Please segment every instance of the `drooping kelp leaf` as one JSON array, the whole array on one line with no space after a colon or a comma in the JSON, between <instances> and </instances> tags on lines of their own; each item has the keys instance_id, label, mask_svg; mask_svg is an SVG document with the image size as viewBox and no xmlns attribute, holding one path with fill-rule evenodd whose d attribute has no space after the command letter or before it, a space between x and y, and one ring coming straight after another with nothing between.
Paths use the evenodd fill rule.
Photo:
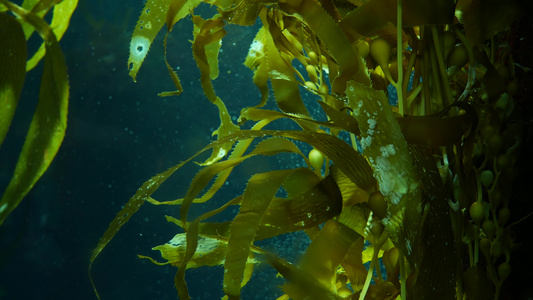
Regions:
<instances>
[{"instance_id":1,"label":"drooping kelp leaf","mask_svg":"<svg viewBox=\"0 0 533 300\"><path fill-rule=\"evenodd\" d=\"M264 46L264 51L266 56L268 71L270 78L277 105L284 112L309 116L310 115L301 99L298 82L294 79L295 70L291 63L292 57L279 52L271 34L266 29L265 38L266 43ZM261 14L263 24L268 30L268 22L266 19L266 12L265 14Z\"/></svg>"},{"instance_id":2,"label":"drooping kelp leaf","mask_svg":"<svg viewBox=\"0 0 533 300\"><path fill-rule=\"evenodd\" d=\"M366 2L346 15L342 21L342 27L354 30L358 33L367 36L372 35L375 31L383 28L391 24L397 24L397 0L372 0ZM428 2L424 0L402 0L402 22L404 27L418 26L432 24L448 24L453 22L455 4L453 0L437 0Z\"/></svg>"},{"instance_id":3,"label":"drooping kelp leaf","mask_svg":"<svg viewBox=\"0 0 533 300\"><path fill-rule=\"evenodd\" d=\"M300 268L311 275L321 284L326 288L330 288L334 276L338 266L342 262L351 246L360 236L359 234L343 224L333 220L329 220L320 231L320 232L312 241L303 257L301 259Z\"/></svg>"},{"instance_id":4,"label":"drooping kelp leaf","mask_svg":"<svg viewBox=\"0 0 533 300\"><path fill-rule=\"evenodd\" d=\"M189 259L189 263L184 264L186 268L194 268L204 266L209 266L220 265L224 263L224 256L227 251L228 229L220 230L221 227L211 226L211 228L205 228L212 224L222 224L220 223L200 223L200 222L221 212L230 206L240 204L240 196L228 202L216 209L203 214L195 219L188 227L197 227L199 231L197 236L198 244L196 251ZM174 236L172 240L163 245L154 247L152 250L159 250L163 258L167 260L166 264L170 264L178 267L182 266L186 254L187 246L187 238L191 239L195 238L189 233L181 233ZM171 216L166 216L167 221L171 222L181 227L182 225L181 221ZM230 222L224 222L228 224L228 228ZM144 256L141 258L148 258ZM154 260L150 258L154 263Z\"/></svg>"},{"instance_id":5,"label":"drooping kelp leaf","mask_svg":"<svg viewBox=\"0 0 533 300\"><path fill-rule=\"evenodd\" d=\"M280 7L285 11L289 13L297 13L324 44L339 66L341 70L341 74L333 80L332 89L333 92L344 93L346 86L346 82L351 79L366 85L370 86L370 80L362 59L352 47L344 32L340 29L328 13L321 8L318 2L301 0L286 0L280 2ZM334 77L334 74L329 75Z\"/></svg>"},{"instance_id":6,"label":"drooping kelp leaf","mask_svg":"<svg viewBox=\"0 0 533 300\"><path fill-rule=\"evenodd\" d=\"M240 296L241 283L246 262L248 258L250 250L250 246L254 239L258 227L264 214L277 191L283 182L293 172L290 170L279 170L256 174L249 180L242 198L240 210L236 217L232 220L227 252L224 265L224 271L223 288L226 295L233 299L238 299Z\"/></svg>"},{"instance_id":7,"label":"drooping kelp leaf","mask_svg":"<svg viewBox=\"0 0 533 300\"><path fill-rule=\"evenodd\" d=\"M1 146L9 128L16 109L25 78L25 68L27 51L26 42L21 25L14 17L4 13L0 13L0 38L3 42L3 46L0 49L0 98L2 102L0 109L0 146Z\"/></svg>"},{"instance_id":8,"label":"drooping kelp leaf","mask_svg":"<svg viewBox=\"0 0 533 300\"><path fill-rule=\"evenodd\" d=\"M50 27L52 29L55 36L58 41L61 40L69 25L70 20L78 4L78 0L63 0L58 3L54 0L55 5L53 7L53 15ZM26 66L26 70L28 71L34 68L41 60L45 54L46 48L44 42L34 55L28 61Z\"/></svg>"},{"instance_id":9,"label":"drooping kelp leaf","mask_svg":"<svg viewBox=\"0 0 533 300\"><path fill-rule=\"evenodd\" d=\"M183 90L179 77L176 71L172 68L167 59L167 42L169 34L172 30L174 24L181 19L190 13L202 0L187 1L183 0L173 0L170 4L166 13L166 20L167 32L164 39L164 53L165 63L171 79L176 87L176 91L166 92L162 92L157 95L163 97L172 96L176 96L180 94Z\"/></svg>"},{"instance_id":10,"label":"drooping kelp leaf","mask_svg":"<svg viewBox=\"0 0 533 300\"><path fill-rule=\"evenodd\" d=\"M324 122L315 120L310 117L304 115L288 114L272 110L266 110L254 108L247 108L242 111L240 117L239 122L243 122L248 120L257 121L267 118L286 118L291 119L300 124L309 123L329 128L341 129L355 134L359 134L357 123L353 117L335 110L322 102L318 102L329 110L327 111L334 116L330 121Z\"/></svg>"},{"instance_id":11,"label":"drooping kelp leaf","mask_svg":"<svg viewBox=\"0 0 533 300\"><path fill-rule=\"evenodd\" d=\"M201 83L204 93L209 100L218 107L221 124L218 129L213 132L213 135L217 135L219 139L238 130L240 128L234 124L229 113L226 108L222 100L216 96L211 80L218 75L218 50L221 44L222 39L227 32L223 29L224 23L221 18L214 18L209 20L205 20L198 16L193 16L193 22L195 25L195 29L193 45L193 55L201 74ZM214 148L211 157L206 160L203 165L211 164L221 159L228 153L232 146L232 143L226 143ZM212 51L212 45L216 51ZM215 74L212 74L212 70L215 70Z\"/></svg>"},{"instance_id":12,"label":"drooping kelp leaf","mask_svg":"<svg viewBox=\"0 0 533 300\"><path fill-rule=\"evenodd\" d=\"M225 25L223 19L219 18L216 18L205 20L199 16L193 16L193 22L195 26L194 35L194 39L192 49L194 58L201 73L201 85L208 100L214 103L216 99L215 92L211 81L212 77L211 72L212 68L216 68L213 65L218 62L218 51L214 52L206 53L206 48L211 44L220 45L223 37L225 36L226 32L223 27ZM216 67L217 72L218 74L218 67ZM207 57L209 53L211 57Z\"/></svg>"},{"instance_id":13,"label":"drooping kelp leaf","mask_svg":"<svg viewBox=\"0 0 533 300\"><path fill-rule=\"evenodd\" d=\"M50 26L41 18L27 11L16 5L4 0L0 1L24 21L32 24L46 42L46 54L39 96L39 101L31 123L12 178L0 202L0 223L1 225L7 216L20 202L47 169L55 156L63 140L66 128L69 91L68 78L66 64L60 47Z\"/></svg>"},{"instance_id":14,"label":"drooping kelp leaf","mask_svg":"<svg viewBox=\"0 0 533 300\"><path fill-rule=\"evenodd\" d=\"M413 251L412 247L415 243L421 216L418 208L421 202L418 178L410 157L406 141L394 116L386 96L383 91L376 91L364 85L351 81L346 90L348 101L361 130L361 146L365 155L369 160L374 169L374 174L379 184L379 189L388 203L387 216L383 221L384 225L395 244L410 255Z\"/></svg>"}]
</instances>

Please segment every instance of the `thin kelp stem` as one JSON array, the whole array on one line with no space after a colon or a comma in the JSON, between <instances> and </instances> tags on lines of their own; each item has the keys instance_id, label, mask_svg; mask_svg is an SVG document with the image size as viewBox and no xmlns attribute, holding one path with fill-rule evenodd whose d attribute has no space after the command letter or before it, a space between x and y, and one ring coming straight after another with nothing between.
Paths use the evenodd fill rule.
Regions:
<instances>
[{"instance_id":1,"label":"thin kelp stem","mask_svg":"<svg viewBox=\"0 0 533 300\"><path fill-rule=\"evenodd\" d=\"M405 258L403 250L400 249L402 248L398 248L399 250L400 273L401 291L401 298L402 300L406 300L407 296L406 289L406 282L407 278L406 273Z\"/></svg>"},{"instance_id":2,"label":"thin kelp stem","mask_svg":"<svg viewBox=\"0 0 533 300\"><path fill-rule=\"evenodd\" d=\"M397 55L398 77L398 83L396 86L398 98L398 107L400 115L404 115L403 84L403 71L402 66L403 56L402 31L402 0L398 0L397 3Z\"/></svg>"},{"instance_id":3,"label":"thin kelp stem","mask_svg":"<svg viewBox=\"0 0 533 300\"><path fill-rule=\"evenodd\" d=\"M434 47L437 61L438 65L438 69L440 73L442 88L444 92L444 105L445 107L451 104L452 100L452 96L450 87L448 83L448 79L445 67L444 60L444 56L441 50L441 46L440 44L439 37L436 26L431 26Z\"/></svg>"}]
</instances>

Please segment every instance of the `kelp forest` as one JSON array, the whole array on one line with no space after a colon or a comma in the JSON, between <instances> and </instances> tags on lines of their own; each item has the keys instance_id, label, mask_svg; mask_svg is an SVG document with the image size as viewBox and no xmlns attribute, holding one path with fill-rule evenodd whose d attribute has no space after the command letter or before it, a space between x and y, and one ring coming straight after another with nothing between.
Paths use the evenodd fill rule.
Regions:
<instances>
[{"instance_id":1,"label":"kelp forest","mask_svg":"<svg viewBox=\"0 0 533 300\"><path fill-rule=\"evenodd\" d=\"M511 203L514 199L513 178L517 175L524 136L519 103L513 98L519 91L517 74L524 72L513 61L513 21L520 17L520 5L494 1L420 1L412 0L334 1L288 0L272 2L254 1L204 1L217 9L210 18L193 13L203 1L152 1L146 1L132 35L128 67L134 81L157 33L166 25L165 43L175 24L185 18L194 22L192 48L206 100L219 109L220 125L213 133L216 140L197 153L211 152L191 181L187 193L172 201L159 201L151 196L162 183L183 165L195 160L196 155L146 181L117 215L95 249L90 263L144 202L160 205L180 205L179 215L166 217L180 231L165 244L154 247L164 260L145 256L155 263L176 265L175 285L179 299L189 299L185 270L205 266L224 265L222 288L226 299L240 299L241 288L248 282L257 264L269 264L286 279L280 299L498 299L512 271L513 226L520 226L519 220L511 222ZM218 56L228 25L250 26L261 24L243 62L249 69L259 96L255 105L243 107L235 123L224 105L232 100L218 97L212 83L218 76ZM274 156L293 152L307 167L266 170L250 177L241 196L221 201L218 208L192 219L187 217L191 206L211 200L242 162L254 156ZM312 242L297 262L289 262L253 243L295 231L305 231ZM165 60L175 90L158 94L163 97L178 96L182 90L178 72ZM235 205L239 211L232 221L216 223L207 219ZM317 102L322 111L310 111L307 98ZM300 129L284 128L283 118L296 123ZM278 109L263 109L268 101L275 101ZM313 148L306 153L298 145L304 144ZM380 264L384 265L387 274L381 273Z\"/></svg>"},{"instance_id":2,"label":"kelp forest","mask_svg":"<svg viewBox=\"0 0 533 300\"><path fill-rule=\"evenodd\" d=\"M212 143L159 174L145 174L148 179L119 211L91 254L89 270L99 268L97 257L143 204L177 207L177 215L161 215L150 222L171 222L177 228L163 245L150 245L155 252L138 258L159 265L175 266L174 283L178 299L191 299L186 278L200 267L223 268L223 279L209 285L222 291L225 299L241 299L241 292L261 264L274 270L284 279L278 299L513 299L527 243L525 227L533 211L522 186L526 182L527 142L531 137L531 91L528 87L532 51L520 41L532 29L520 1L444 0L278 0L146 0L132 33L127 68L134 82L160 31L167 73L153 75L170 78L168 91L153 91L181 102L183 88L180 79L188 75L166 57L174 50L166 43L171 37L189 45L199 72L204 99L194 99L197 105L214 105L218 111L220 126L212 131ZM236 104L215 90L214 82L227 74L219 71L219 54L227 33L244 26L253 28L255 36L246 57L241 57L257 97L240 106L240 114L232 116L226 106ZM257 243L303 231L311 243L294 262ZM154 192L186 164L197 164L199 172L190 175L186 194L176 194L173 199L158 199ZM260 156L274 157L290 154L292 164L273 165L246 178L235 177L235 171L249 159ZM241 180L244 188L239 196L228 198L221 190L231 180ZM185 38L176 26L180 22L193 23L192 41ZM1 3L30 22L39 23L6 0ZM191 208L210 201L216 209L190 214ZM236 213L230 221L216 222L212 218L236 209ZM98 299L98 280L89 275ZM47 50L55 45L52 39L46 44Z\"/></svg>"}]
</instances>

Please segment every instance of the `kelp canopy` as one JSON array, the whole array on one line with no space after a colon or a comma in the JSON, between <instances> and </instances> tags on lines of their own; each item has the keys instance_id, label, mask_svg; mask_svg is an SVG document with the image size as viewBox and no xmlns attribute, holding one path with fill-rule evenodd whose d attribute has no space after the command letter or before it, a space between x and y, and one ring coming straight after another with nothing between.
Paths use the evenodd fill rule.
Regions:
<instances>
[{"instance_id":1,"label":"kelp canopy","mask_svg":"<svg viewBox=\"0 0 533 300\"><path fill-rule=\"evenodd\" d=\"M223 291L228 299L240 299L241 288L250 280L255 264L270 264L286 279L280 299L425 299L429 297L467 299L499 298L503 284L511 272L512 233L509 204L513 196L512 182L523 141L520 116L514 108L517 82L508 26L520 16L520 5L514 2L484 1L421 0L321 1L308 0L258 1L147 0L135 28L130 45L129 72L134 81L157 33L166 24L167 38L175 23L189 15L194 25L192 52L201 73L200 81L207 99L219 109L220 127L212 132L218 138L192 157L145 182L114 219L91 256L91 266L98 254L145 201L158 205L180 205L180 215L166 218L184 230L164 245L156 246L166 263L179 267L174 281L180 299L190 299L185 278L186 268L224 265ZM237 124L233 123L222 98L218 97L212 83L219 76L218 57L228 24L248 26L261 23L244 61L260 93L256 106L242 108ZM242 194L195 218L187 218L190 206L212 200L237 166L253 156L272 156L290 152L300 157L307 167L272 169L252 176ZM162 202L150 197L169 176L207 150L212 153L192 180L186 194L173 201ZM295 265L257 246L255 242L295 231L306 231L312 243ZM237 205L240 210L231 222L216 223L205 220ZM183 91L179 77L165 57L165 63L177 91L160 93L160 97L178 95ZM193 12L203 2L218 8L209 20ZM323 112L312 112L304 99L316 99ZM293 120L301 130L286 129L280 119ZM279 110L263 109L267 101L275 101ZM304 143L313 148L307 156L297 145Z\"/></svg>"}]
</instances>

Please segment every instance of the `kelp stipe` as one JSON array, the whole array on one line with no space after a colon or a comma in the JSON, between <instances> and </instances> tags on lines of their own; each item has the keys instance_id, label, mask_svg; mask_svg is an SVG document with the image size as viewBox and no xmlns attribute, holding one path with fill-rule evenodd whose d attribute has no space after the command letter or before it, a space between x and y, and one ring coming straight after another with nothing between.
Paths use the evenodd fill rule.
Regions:
<instances>
[{"instance_id":1,"label":"kelp stipe","mask_svg":"<svg viewBox=\"0 0 533 300\"><path fill-rule=\"evenodd\" d=\"M502 6L478 2L439 0L431 3L420 0L401 1L383 0L342 2L287 0L275 2L249 1L203 1L219 10L208 20L193 13L200 1L170 0L162 1L148 0L142 12L131 40L129 66L134 80L156 34L166 23L168 35L175 23L190 14L194 25L192 51L201 75L200 79L206 99L218 107L221 124L213 133L218 138L192 157L145 182L112 222L93 253L89 267L105 246L145 201L158 205L180 205L180 215L166 218L184 230L165 245L156 246L166 263L142 255L157 264L170 264L178 267L174 282L180 299L190 299L185 277L185 269L206 266L224 265L224 277L220 286L228 299L239 299L242 287L250 280L256 263L268 263L288 281L281 288L285 294L278 299L424 299L437 295L443 299L499 298L502 284L511 273L510 262L513 244L509 204L513 193L512 184L504 175L515 174L523 139L520 116L512 105L517 80L506 34L500 34L519 14L518 2L508 2L500 22L487 24L483 14L494 15ZM229 24L251 26L260 19L261 23L244 64L253 71L253 81L262 94L255 107L243 107L236 125L231 119L222 98L218 96L212 83L218 76L218 54ZM254 156L274 156L283 153L292 153L300 157L307 167L265 171L253 175L242 194L193 219L188 219L189 208L196 203L210 201L241 163ZM192 180L187 193L177 200L162 202L150 197L168 177L206 150L212 153ZM298 264L292 264L257 246L254 242L301 230L308 234L312 242ZM240 210L232 221L220 223L204 221L231 206L239 206ZM313 94L328 120L319 120L307 109L304 94ZM279 124L279 118L294 121L302 130L264 130L264 126ZM162 92L161 96L179 95L182 89L178 75L164 59L176 88L175 92ZM325 159L311 160L293 141L303 142L313 148L313 157L323 155ZM269 97L269 80L279 111L262 109ZM394 100L389 85L396 91L398 107L389 105ZM250 130L240 128L246 122L256 122ZM351 144L338 137L342 133L350 137ZM380 258L388 274L380 272ZM369 271L363 266L370 261Z\"/></svg>"}]
</instances>

